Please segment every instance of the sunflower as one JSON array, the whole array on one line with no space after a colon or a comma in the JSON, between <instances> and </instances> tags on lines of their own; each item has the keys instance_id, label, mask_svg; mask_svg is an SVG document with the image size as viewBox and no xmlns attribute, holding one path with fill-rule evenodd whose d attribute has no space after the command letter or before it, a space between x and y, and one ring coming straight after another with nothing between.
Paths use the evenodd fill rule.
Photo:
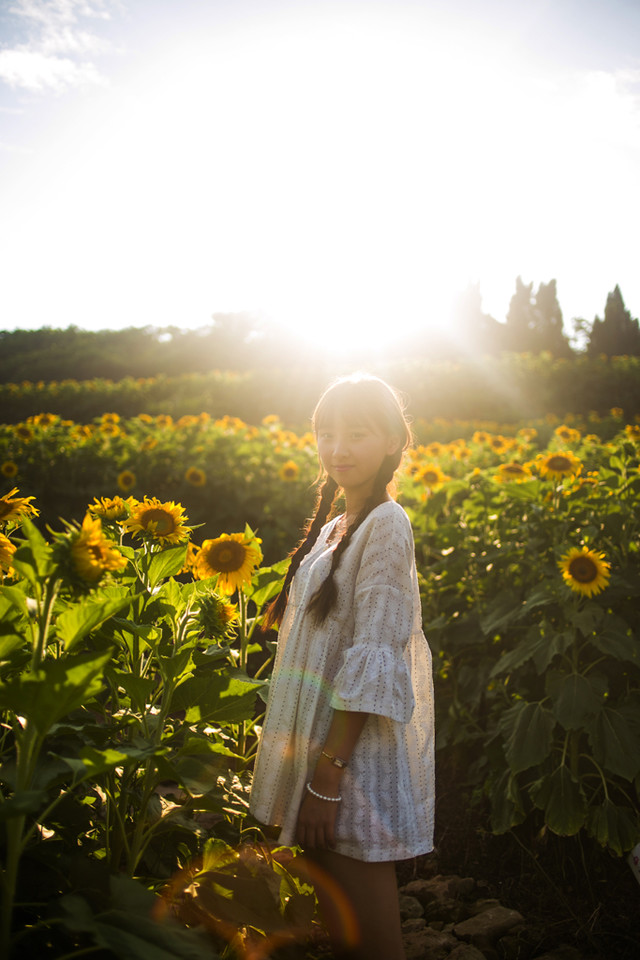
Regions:
<instances>
[{"instance_id":1,"label":"sunflower","mask_svg":"<svg viewBox=\"0 0 640 960\"><path fill-rule=\"evenodd\" d=\"M156 425L160 427L169 427L173 426L173 420L172 415L163 414L156 416L155 421Z\"/></svg>"},{"instance_id":2,"label":"sunflower","mask_svg":"<svg viewBox=\"0 0 640 960\"><path fill-rule=\"evenodd\" d=\"M582 465L581 461L572 453L568 451L558 451L543 455L537 461L538 468L542 476L551 479L561 479L568 476L576 475L581 471Z\"/></svg>"},{"instance_id":3,"label":"sunflower","mask_svg":"<svg viewBox=\"0 0 640 960\"><path fill-rule=\"evenodd\" d=\"M22 440L28 442L33 438L33 432L30 427L25 424L17 424L14 429L14 433Z\"/></svg>"},{"instance_id":4,"label":"sunflower","mask_svg":"<svg viewBox=\"0 0 640 960\"><path fill-rule=\"evenodd\" d=\"M48 413L44 413L33 416L32 421L37 425L46 428L53 425L59 419L57 415Z\"/></svg>"},{"instance_id":5,"label":"sunflower","mask_svg":"<svg viewBox=\"0 0 640 960\"><path fill-rule=\"evenodd\" d=\"M424 448L425 454L431 458L435 458L441 455L443 451L443 448L441 443L437 441L433 441Z\"/></svg>"},{"instance_id":6,"label":"sunflower","mask_svg":"<svg viewBox=\"0 0 640 960\"><path fill-rule=\"evenodd\" d=\"M628 424L624 427L628 438L634 441L640 441L640 426L636 424Z\"/></svg>"},{"instance_id":7,"label":"sunflower","mask_svg":"<svg viewBox=\"0 0 640 960\"><path fill-rule=\"evenodd\" d=\"M221 640L231 634L234 626L238 619L238 608L213 592L202 599L200 604L199 619L207 637L216 640Z\"/></svg>"},{"instance_id":8,"label":"sunflower","mask_svg":"<svg viewBox=\"0 0 640 960\"><path fill-rule=\"evenodd\" d=\"M127 494L135 485L137 481L136 475L132 471L124 469L117 477L117 486Z\"/></svg>"},{"instance_id":9,"label":"sunflower","mask_svg":"<svg viewBox=\"0 0 640 960\"><path fill-rule=\"evenodd\" d=\"M18 488L14 487L8 494L0 497L0 525L9 522L20 522L25 518L36 515L40 512L30 503L35 497L18 498L13 496L18 492Z\"/></svg>"},{"instance_id":10,"label":"sunflower","mask_svg":"<svg viewBox=\"0 0 640 960\"><path fill-rule=\"evenodd\" d=\"M565 424L555 428L554 433L559 439L566 443L578 443L581 437L580 431Z\"/></svg>"},{"instance_id":11,"label":"sunflower","mask_svg":"<svg viewBox=\"0 0 640 960\"><path fill-rule=\"evenodd\" d=\"M449 476L445 475L438 465L431 463L422 467L415 477L432 491L439 489L445 483L451 479Z\"/></svg>"},{"instance_id":12,"label":"sunflower","mask_svg":"<svg viewBox=\"0 0 640 960\"><path fill-rule=\"evenodd\" d=\"M285 482L291 482L295 480L299 473L299 467L293 460L287 460L281 467L279 471L279 478Z\"/></svg>"},{"instance_id":13,"label":"sunflower","mask_svg":"<svg viewBox=\"0 0 640 960\"><path fill-rule=\"evenodd\" d=\"M218 538L204 541L195 561L195 573L201 580L218 575L217 590L226 595L232 595L235 590L251 584L253 572L262 560L262 552L259 546L261 541L247 530L245 533L223 534Z\"/></svg>"},{"instance_id":14,"label":"sunflower","mask_svg":"<svg viewBox=\"0 0 640 960\"><path fill-rule=\"evenodd\" d=\"M189 467L185 473L184 478L190 485L197 487L201 487L205 485L206 481L206 475L203 470L195 467Z\"/></svg>"},{"instance_id":15,"label":"sunflower","mask_svg":"<svg viewBox=\"0 0 640 960\"><path fill-rule=\"evenodd\" d=\"M71 545L71 555L73 564L77 574L84 580L90 582L95 582L101 579L105 572L122 570L126 565L128 561L103 534L100 518L94 518L88 513L84 519L80 530Z\"/></svg>"},{"instance_id":16,"label":"sunflower","mask_svg":"<svg viewBox=\"0 0 640 960\"><path fill-rule=\"evenodd\" d=\"M120 416L116 413L103 413L100 418L101 423L106 424L118 424L121 420Z\"/></svg>"},{"instance_id":17,"label":"sunflower","mask_svg":"<svg viewBox=\"0 0 640 960\"><path fill-rule=\"evenodd\" d=\"M119 426L115 423L108 421L104 421L106 422L102 422L99 428L100 433L106 436L113 437L117 437L123 434L123 432Z\"/></svg>"},{"instance_id":18,"label":"sunflower","mask_svg":"<svg viewBox=\"0 0 640 960\"><path fill-rule=\"evenodd\" d=\"M475 444L487 444L490 439L490 435L485 431L475 431L472 437L472 442Z\"/></svg>"},{"instance_id":19,"label":"sunflower","mask_svg":"<svg viewBox=\"0 0 640 960\"><path fill-rule=\"evenodd\" d=\"M529 442L534 439L537 435L537 429L530 427L524 427L519 430L517 435L521 438L526 442Z\"/></svg>"},{"instance_id":20,"label":"sunflower","mask_svg":"<svg viewBox=\"0 0 640 960\"><path fill-rule=\"evenodd\" d=\"M2 463L0 467L0 472L3 476L7 478L12 479L18 474L18 468L17 464L13 461L9 460Z\"/></svg>"},{"instance_id":21,"label":"sunflower","mask_svg":"<svg viewBox=\"0 0 640 960\"><path fill-rule=\"evenodd\" d=\"M4 535L0 533L0 582L4 575L10 575L12 571L11 564L14 553L16 549L15 545Z\"/></svg>"},{"instance_id":22,"label":"sunflower","mask_svg":"<svg viewBox=\"0 0 640 960\"><path fill-rule=\"evenodd\" d=\"M88 506L89 512L94 516L98 516L104 519L115 521L127 519L129 516L129 512L126 501L118 496L112 498L104 497L100 498L94 497L94 502Z\"/></svg>"},{"instance_id":23,"label":"sunflower","mask_svg":"<svg viewBox=\"0 0 640 960\"><path fill-rule=\"evenodd\" d=\"M262 418L261 422L263 426L269 427L270 426L279 425L281 421L279 416L275 414L269 414Z\"/></svg>"},{"instance_id":24,"label":"sunflower","mask_svg":"<svg viewBox=\"0 0 640 960\"><path fill-rule=\"evenodd\" d=\"M573 591L590 597L602 591L608 584L610 576L610 563L604 559L604 554L590 550L586 547L579 548L574 547L557 562L564 580Z\"/></svg>"},{"instance_id":25,"label":"sunflower","mask_svg":"<svg viewBox=\"0 0 640 960\"><path fill-rule=\"evenodd\" d=\"M139 535L149 535L154 539L164 543L175 544L188 539L191 528L186 525L188 518L185 514L182 505L171 502L163 503L156 498L145 497L143 502L133 501L131 515L123 524L123 528L134 536Z\"/></svg>"},{"instance_id":26,"label":"sunflower","mask_svg":"<svg viewBox=\"0 0 640 960\"><path fill-rule=\"evenodd\" d=\"M611 416L616 419L621 419L624 414L624 410L619 407L614 407L609 410Z\"/></svg>"},{"instance_id":27,"label":"sunflower","mask_svg":"<svg viewBox=\"0 0 640 960\"><path fill-rule=\"evenodd\" d=\"M516 462L502 463L498 468L498 473L494 478L499 482L510 482L508 481L522 482L531 479L532 475L531 471L527 465L523 465Z\"/></svg>"}]
</instances>

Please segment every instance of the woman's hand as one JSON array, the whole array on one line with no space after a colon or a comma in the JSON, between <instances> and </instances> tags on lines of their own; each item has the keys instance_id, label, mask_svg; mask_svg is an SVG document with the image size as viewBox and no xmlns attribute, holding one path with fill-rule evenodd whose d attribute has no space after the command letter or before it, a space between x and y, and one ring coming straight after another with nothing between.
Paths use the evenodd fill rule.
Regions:
<instances>
[{"instance_id":1,"label":"woman's hand","mask_svg":"<svg viewBox=\"0 0 640 960\"><path fill-rule=\"evenodd\" d=\"M338 811L339 802L319 799L306 790L299 812L296 830L296 841L305 849L331 848L335 847L335 823Z\"/></svg>"}]
</instances>

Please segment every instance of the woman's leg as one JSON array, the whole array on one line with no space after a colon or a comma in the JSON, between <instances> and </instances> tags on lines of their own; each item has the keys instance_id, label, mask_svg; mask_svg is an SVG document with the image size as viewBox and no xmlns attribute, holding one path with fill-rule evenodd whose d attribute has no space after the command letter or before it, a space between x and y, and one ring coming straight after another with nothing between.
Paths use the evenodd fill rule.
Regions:
<instances>
[{"instance_id":1,"label":"woman's leg","mask_svg":"<svg viewBox=\"0 0 640 960\"><path fill-rule=\"evenodd\" d=\"M311 876L336 957L351 957L356 960L404 960L405 956L402 940L395 866L393 862L362 862L327 849L314 851L309 855Z\"/></svg>"}]
</instances>

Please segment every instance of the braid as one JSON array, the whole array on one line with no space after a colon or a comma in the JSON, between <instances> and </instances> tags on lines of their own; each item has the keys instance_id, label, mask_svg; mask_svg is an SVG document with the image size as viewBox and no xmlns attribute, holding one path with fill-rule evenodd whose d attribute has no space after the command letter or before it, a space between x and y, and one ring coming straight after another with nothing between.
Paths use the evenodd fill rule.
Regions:
<instances>
[{"instance_id":1,"label":"braid","mask_svg":"<svg viewBox=\"0 0 640 960\"><path fill-rule=\"evenodd\" d=\"M303 539L291 555L291 561L282 587L279 593L267 609L263 623L263 628L268 629L281 623L287 605L290 584L303 559L310 551L317 540L320 532L331 511L338 491L338 484L328 475L319 491L315 513L307 525Z\"/></svg>"},{"instance_id":2,"label":"braid","mask_svg":"<svg viewBox=\"0 0 640 960\"><path fill-rule=\"evenodd\" d=\"M373 509L385 500L388 486L391 482L401 459L402 451L397 454L389 455L385 457L377 473L371 495L367 499L363 506L338 543L333 553L331 567L328 575L310 601L309 610L313 612L318 623L322 623L326 618L336 602L337 592L334 576L343 555L356 531Z\"/></svg>"}]
</instances>

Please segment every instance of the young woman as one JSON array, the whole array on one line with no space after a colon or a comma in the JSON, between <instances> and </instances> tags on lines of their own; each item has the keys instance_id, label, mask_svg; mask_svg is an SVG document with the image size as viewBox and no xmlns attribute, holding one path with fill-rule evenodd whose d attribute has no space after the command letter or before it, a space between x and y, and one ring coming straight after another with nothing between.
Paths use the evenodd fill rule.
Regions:
<instances>
[{"instance_id":1,"label":"young woman","mask_svg":"<svg viewBox=\"0 0 640 960\"><path fill-rule=\"evenodd\" d=\"M406 512L390 497L389 488L411 435L397 394L378 378L359 376L336 381L319 400L313 419L323 477L316 512L299 547L293 554L284 586L270 613L271 623L281 622L276 657L252 788L251 809L258 821L280 827L280 843L301 845L311 862L316 890L336 956L362 957L368 960L400 960L404 958L394 862L431 851L433 844L434 782L433 694L430 652L423 633L412 533ZM327 521L339 493L344 496L345 512Z\"/></svg>"}]
</instances>

